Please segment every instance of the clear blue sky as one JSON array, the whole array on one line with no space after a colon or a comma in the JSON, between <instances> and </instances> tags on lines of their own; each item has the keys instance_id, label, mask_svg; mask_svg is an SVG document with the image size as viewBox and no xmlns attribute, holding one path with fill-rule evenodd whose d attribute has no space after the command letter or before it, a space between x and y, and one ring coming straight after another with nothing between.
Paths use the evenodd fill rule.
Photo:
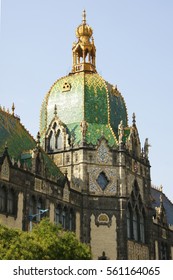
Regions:
<instances>
[{"instance_id":1,"label":"clear blue sky","mask_svg":"<svg viewBox=\"0 0 173 280\"><path fill-rule=\"evenodd\" d=\"M0 104L10 109L13 101L16 107L16 113L21 117L21 121L34 137L39 129L39 114L42 100L54 81L70 72L72 64L72 44L75 40L75 29L81 22L81 14L85 7L87 14L87 21L94 31L95 44L97 49L96 58L97 71L104 79L117 86L125 99L128 111L130 125L132 113L136 113L137 124L142 145L147 136L152 146L150 150L151 173L152 183L159 186L162 184L168 197L173 201L173 184L172 180L173 164L173 129L172 125L173 113L173 0L109 0L105 1L93 0L63 0L1 0L1 23L0 46Z\"/></svg>"}]
</instances>

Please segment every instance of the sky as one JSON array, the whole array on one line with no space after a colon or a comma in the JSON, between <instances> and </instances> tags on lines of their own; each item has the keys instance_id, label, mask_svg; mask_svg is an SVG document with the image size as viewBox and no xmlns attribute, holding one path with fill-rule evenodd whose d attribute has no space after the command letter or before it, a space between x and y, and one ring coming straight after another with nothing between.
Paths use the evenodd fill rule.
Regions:
<instances>
[{"instance_id":1,"label":"sky","mask_svg":"<svg viewBox=\"0 0 173 280\"><path fill-rule=\"evenodd\" d=\"M136 115L136 122L142 146L147 137L151 146L149 156L151 167L151 177L153 185L158 186L163 185L163 191L173 202L173 185L172 181L173 163L173 149L172 145L173 135L172 121L173 117L173 8L173 0L109 0L105 1L95 0L63 0L1 0L0 47L0 105L10 109L14 101L15 113L20 116L21 121L30 133L35 137L39 129L40 108L43 100L53 83L59 78L68 74L72 67L72 43L76 41L75 30L82 20L82 10L86 10L87 22L93 29L93 34L96 47L96 65L97 71L106 81L117 86L125 100L128 112L129 125L131 125L133 111Z\"/></svg>"}]
</instances>

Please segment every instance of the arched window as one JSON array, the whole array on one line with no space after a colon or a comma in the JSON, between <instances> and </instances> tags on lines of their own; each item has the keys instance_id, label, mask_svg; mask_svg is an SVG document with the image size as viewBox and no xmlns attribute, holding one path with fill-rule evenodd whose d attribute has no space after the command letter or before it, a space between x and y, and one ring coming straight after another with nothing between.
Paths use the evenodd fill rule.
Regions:
<instances>
[{"instance_id":1,"label":"arched window","mask_svg":"<svg viewBox=\"0 0 173 280\"><path fill-rule=\"evenodd\" d=\"M140 242L145 243L145 213L141 196L139 190L139 186L138 188L137 182L135 182L127 207L126 213L127 225L127 236L129 239L133 239L136 241Z\"/></svg>"},{"instance_id":2,"label":"arched window","mask_svg":"<svg viewBox=\"0 0 173 280\"><path fill-rule=\"evenodd\" d=\"M50 132L48 139L48 150L51 151L58 150L63 148L63 135L61 130L59 129L58 128L56 123L54 123L54 124L51 131Z\"/></svg>"},{"instance_id":3,"label":"arched window","mask_svg":"<svg viewBox=\"0 0 173 280\"><path fill-rule=\"evenodd\" d=\"M54 150L55 146L55 139L53 131L51 131L49 137L49 141L48 145L49 151L50 151Z\"/></svg>"},{"instance_id":4,"label":"arched window","mask_svg":"<svg viewBox=\"0 0 173 280\"><path fill-rule=\"evenodd\" d=\"M134 211L133 212L133 236L134 240L138 241L138 215L136 210Z\"/></svg>"},{"instance_id":5,"label":"arched window","mask_svg":"<svg viewBox=\"0 0 173 280\"><path fill-rule=\"evenodd\" d=\"M12 214L14 214L14 191L13 190L9 190L7 196L7 213Z\"/></svg>"},{"instance_id":6,"label":"arched window","mask_svg":"<svg viewBox=\"0 0 173 280\"><path fill-rule=\"evenodd\" d=\"M60 130L61 129L59 129L56 134L55 139L55 149L62 149L62 134Z\"/></svg>"},{"instance_id":7,"label":"arched window","mask_svg":"<svg viewBox=\"0 0 173 280\"><path fill-rule=\"evenodd\" d=\"M144 223L144 213L142 212L140 216L140 241L143 243L145 243L145 238Z\"/></svg>"},{"instance_id":8,"label":"arched window","mask_svg":"<svg viewBox=\"0 0 173 280\"><path fill-rule=\"evenodd\" d=\"M130 240L132 238L133 234L132 229L133 231L132 224L132 210L130 205L128 205L126 216L127 222L127 236Z\"/></svg>"},{"instance_id":9,"label":"arched window","mask_svg":"<svg viewBox=\"0 0 173 280\"><path fill-rule=\"evenodd\" d=\"M4 188L2 187L0 187L0 211L3 212L6 210L6 192Z\"/></svg>"}]
</instances>

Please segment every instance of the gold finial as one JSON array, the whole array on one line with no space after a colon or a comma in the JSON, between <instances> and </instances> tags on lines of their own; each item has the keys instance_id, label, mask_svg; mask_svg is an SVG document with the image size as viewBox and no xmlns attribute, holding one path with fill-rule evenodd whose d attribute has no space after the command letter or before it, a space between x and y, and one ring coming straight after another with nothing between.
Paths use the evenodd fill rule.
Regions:
<instances>
[{"instance_id":1,"label":"gold finial","mask_svg":"<svg viewBox=\"0 0 173 280\"><path fill-rule=\"evenodd\" d=\"M73 54L73 64L72 73L74 73L84 71L96 73L95 56L96 58L96 50L92 36L93 32L92 28L86 23L86 11L84 10L82 14L82 24L79 25L76 30L76 37L78 38L78 42L73 44L72 50Z\"/></svg>"},{"instance_id":2,"label":"gold finial","mask_svg":"<svg viewBox=\"0 0 173 280\"><path fill-rule=\"evenodd\" d=\"M12 108L12 115L14 115L15 107L14 103L13 101Z\"/></svg>"},{"instance_id":3,"label":"gold finial","mask_svg":"<svg viewBox=\"0 0 173 280\"><path fill-rule=\"evenodd\" d=\"M82 15L82 23L85 24L86 24L86 12L84 8Z\"/></svg>"}]
</instances>

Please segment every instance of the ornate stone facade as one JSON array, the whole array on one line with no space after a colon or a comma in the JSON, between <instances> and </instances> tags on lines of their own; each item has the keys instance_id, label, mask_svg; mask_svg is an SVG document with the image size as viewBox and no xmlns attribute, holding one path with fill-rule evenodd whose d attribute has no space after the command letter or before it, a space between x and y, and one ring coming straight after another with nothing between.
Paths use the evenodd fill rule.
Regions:
<instances>
[{"instance_id":1,"label":"ornate stone facade","mask_svg":"<svg viewBox=\"0 0 173 280\"><path fill-rule=\"evenodd\" d=\"M35 141L20 122L19 118L14 115L14 105L11 114L0 109L0 133L4 136L0 138L0 221L9 226L18 227L28 231L29 219L41 209L48 209L47 214L52 222L59 223L67 230L73 230L81 241L90 245L94 259L100 259L106 256L107 259L173 259L173 231L172 227L173 219L169 212L173 210L173 205L160 190L156 191L151 185L148 138L142 149L136 123L135 113L132 118L132 125L128 124L127 110L124 99L117 87L105 81L96 71L96 50L94 41L91 37L93 30L86 22L86 15L84 11L82 23L76 31L78 41L72 46L73 63L71 73L55 82L46 95L41 106L40 119L40 133ZM37 222L42 217L38 216Z\"/></svg>"}]
</instances>

